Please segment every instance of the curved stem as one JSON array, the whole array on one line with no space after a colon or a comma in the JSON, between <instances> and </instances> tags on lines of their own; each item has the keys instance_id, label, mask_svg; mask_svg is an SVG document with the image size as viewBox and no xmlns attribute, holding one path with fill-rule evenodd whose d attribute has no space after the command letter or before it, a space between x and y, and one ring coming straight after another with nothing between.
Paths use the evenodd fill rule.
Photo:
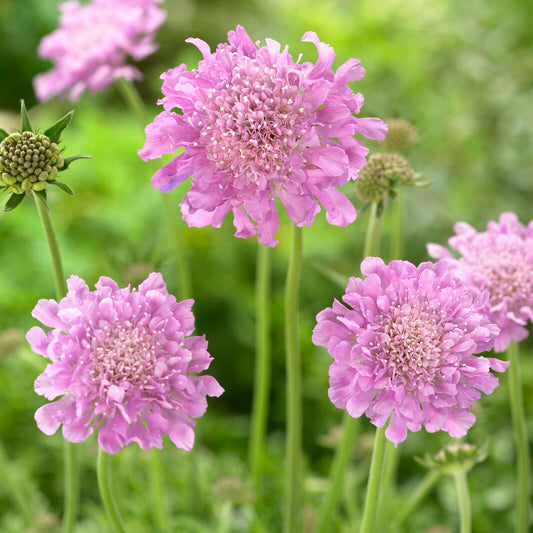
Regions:
<instances>
[{"instance_id":1,"label":"curved stem","mask_svg":"<svg viewBox=\"0 0 533 533\"><path fill-rule=\"evenodd\" d=\"M249 454L250 468L255 489L257 493L260 483L261 463L264 452L268 414L268 406L270 382L270 250L265 245L258 244L255 303L256 319L256 354L254 391L251 421L251 435L249 447Z\"/></svg>"},{"instance_id":2,"label":"curved stem","mask_svg":"<svg viewBox=\"0 0 533 533\"><path fill-rule=\"evenodd\" d=\"M411 514L419 505L434 486L440 477L440 472L437 470L430 470L421 481L416 488L412 491L407 499L400 508L398 512L392 519L390 531L399 531L400 528Z\"/></svg>"},{"instance_id":3,"label":"curved stem","mask_svg":"<svg viewBox=\"0 0 533 533\"><path fill-rule=\"evenodd\" d=\"M395 198L392 205L392 225L393 223L392 232L391 255L391 259L401 259L403 254L403 225L404 203L404 197L402 188L401 187L397 189Z\"/></svg>"},{"instance_id":4,"label":"curved stem","mask_svg":"<svg viewBox=\"0 0 533 533\"><path fill-rule=\"evenodd\" d=\"M517 475L518 481L516 499L517 497L516 520L515 529L516 533L527 533L529 530L529 511L531 487L530 482L530 455L525 414L524 409L519 356L518 343L511 343L508 350L508 356L510 361L509 370L509 386L511 409L517 457Z\"/></svg>"},{"instance_id":5,"label":"curved stem","mask_svg":"<svg viewBox=\"0 0 533 533\"><path fill-rule=\"evenodd\" d=\"M381 240L381 229L383 213L385 208L383 206L383 211L378 215L378 203L371 203L370 212L366 234L363 256L365 257L377 255L379 253Z\"/></svg>"},{"instance_id":6,"label":"curved stem","mask_svg":"<svg viewBox=\"0 0 533 533\"><path fill-rule=\"evenodd\" d=\"M346 412L344 417L342 438L337 448L331 469L330 477L331 483L330 489L320 508L316 533L327 533L331 525L331 517L337 507L342 494L342 489L344 484L345 474L354 446L356 436L360 425L359 420L352 417Z\"/></svg>"},{"instance_id":7,"label":"curved stem","mask_svg":"<svg viewBox=\"0 0 533 533\"><path fill-rule=\"evenodd\" d=\"M72 533L77 515L79 494L76 449L74 444L64 440L64 488L65 486L64 498L63 533ZM58 243L53 227L49 210L40 197L32 193L43 229L51 256L53 271L56 294L58 301L66 295L67 289Z\"/></svg>"},{"instance_id":8,"label":"curved stem","mask_svg":"<svg viewBox=\"0 0 533 533\"><path fill-rule=\"evenodd\" d=\"M108 454L99 447L97 462L97 470L98 484L102 501L108 517L115 533L125 533L125 529L121 518L113 498L110 486L108 471Z\"/></svg>"},{"instance_id":9,"label":"curved stem","mask_svg":"<svg viewBox=\"0 0 533 533\"><path fill-rule=\"evenodd\" d=\"M458 499L460 514L460 533L471 533L471 512L470 497L465 469L458 469L453 475L455 481Z\"/></svg>"},{"instance_id":10,"label":"curved stem","mask_svg":"<svg viewBox=\"0 0 533 533\"><path fill-rule=\"evenodd\" d=\"M377 523L378 532L384 530L385 526L388 522L391 500L393 497L395 486L395 482L399 456L399 452L398 448L395 448L393 442L387 440L385 447L384 463L383 468L383 474L381 484L378 506L379 511Z\"/></svg>"},{"instance_id":11,"label":"curved stem","mask_svg":"<svg viewBox=\"0 0 533 533\"><path fill-rule=\"evenodd\" d=\"M117 86L127 104L134 113L142 128L144 131L147 121L147 113L143 101L133 83L123 78L117 79Z\"/></svg>"},{"instance_id":12,"label":"curved stem","mask_svg":"<svg viewBox=\"0 0 533 533\"><path fill-rule=\"evenodd\" d=\"M298 297L298 290L302 259L302 229L293 225L292 230L292 247L285 288L285 328L287 407L286 484L286 499L284 523L284 533L297 533L299 529L299 514L301 483L301 443L302 439L301 390L301 368L299 338Z\"/></svg>"},{"instance_id":13,"label":"curved stem","mask_svg":"<svg viewBox=\"0 0 533 533\"><path fill-rule=\"evenodd\" d=\"M375 439L368 482L362 521L361 527L358 533L372 533L374 529L374 523L379 493L382 474L385 445L385 426L376 429Z\"/></svg>"}]
</instances>

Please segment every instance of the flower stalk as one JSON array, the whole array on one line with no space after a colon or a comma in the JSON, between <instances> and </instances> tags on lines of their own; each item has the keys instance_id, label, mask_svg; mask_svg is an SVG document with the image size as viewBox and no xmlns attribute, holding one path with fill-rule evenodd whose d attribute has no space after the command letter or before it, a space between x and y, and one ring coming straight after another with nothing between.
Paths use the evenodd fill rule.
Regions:
<instances>
[{"instance_id":1,"label":"flower stalk","mask_svg":"<svg viewBox=\"0 0 533 533\"><path fill-rule=\"evenodd\" d=\"M460 468L455 471L453 475L456 487L459 507L460 515L460 533L471 533L471 507L470 498L467 480L467 474L466 469Z\"/></svg>"},{"instance_id":2,"label":"flower stalk","mask_svg":"<svg viewBox=\"0 0 533 533\"><path fill-rule=\"evenodd\" d=\"M126 533L126 531L121 517L116 506L112 493L110 484L108 468L108 454L99 447L97 465L98 484L102 501L108 517L115 533Z\"/></svg>"},{"instance_id":3,"label":"flower stalk","mask_svg":"<svg viewBox=\"0 0 533 533\"><path fill-rule=\"evenodd\" d=\"M518 343L510 343L508 350L508 357L510 362L509 369L509 387L512 419L517 457L517 490L516 497L517 501L515 529L516 533L527 533L529 530L529 513L531 486L531 480L530 476L531 464L524 407L520 368L519 353Z\"/></svg>"},{"instance_id":4,"label":"flower stalk","mask_svg":"<svg viewBox=\"0 0 533 533\"><path fill-rule=\"evenodd\" d=\"M300 520L299 513L301 493L301 448L302 444L301 381L301 367L299 337L299 316L298 293L299 282L302 260L302 229L293 225L292 230L292 246L285 288L285 328L287 407L286 464L286 499L284 523L284 533L296 533L299 529Z\"/></svg>"}]
</instances>

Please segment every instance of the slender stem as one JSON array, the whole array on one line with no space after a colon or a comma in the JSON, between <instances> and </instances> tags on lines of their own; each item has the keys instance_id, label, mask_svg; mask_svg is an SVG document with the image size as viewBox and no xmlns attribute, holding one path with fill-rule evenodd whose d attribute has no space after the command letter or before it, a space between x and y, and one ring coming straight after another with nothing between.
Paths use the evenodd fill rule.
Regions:
<instances>
[{"instance_id":1,"label":"slender stem","mask_svg":"<svg viewBox=\"0 0 533 533\"><path fill-rule=\"evenodd\" d=\"M66 294L67 290L63 268L57 240L53 227L49 211L42 200L37 195L33 194L38 213L44 230L52 261L54 279L57 299L62 299Z\"/></svg>"},{"instance_id":2,"label":"slender stem","mask_svg":"<svg viewBox=\"0 0 533 533\"><path fill-rule=\"evenodd\" d=\"M162 198L167 220L167 225L169 232L169 238L173 245L177 274L179 285L179 291L180 299L187 299L192 297L191 278L182 237L182 223L176 209L175 201L170 194L163 193Z\"/></svg>"},{"instance_id":3,"label":"slender stem","mask_svg":"<svg viewBox=\"0 0 533 533\"><path fill-rule=\"evenodd\" d=\"M255 302L256 320L256 351L254 393L251 420L251 435L249 449L250 468L255 489L257 494L260 485L261 463L264 452L268 414L268 406L270 383L270 282L271 275L270 270L270 249L258 243Z\"/></svg>"},{"instance_id":4,"label":"slender stem","mask_svg":"<svg viewBox=\"0 0 533 533\"><path fill-rule=\"evenodd\" d=\"M155 448L150 451L150 473L149 471L150 486L154 508L155 520L159 531L163 532L168 531L168 518L165 503L165 494L163 490L163 486L161 466L160 455L161 451Z\"/></svg>"},{"instance_id":5,"label":"slender stem","mask_svg":"<svg viewBox=\"0 0 533 533\"><path fill-rule=\"evenodd\" d=\"M396 197L393 202L392 207L393 216L392 221L393 225L392 232L391 255L392 259L401 259L403 255L403 227L404 205L404 197L402 188L397 188Z\"/></svg>"},{"instance_id":6,"label":"slender stem","mask_svg":"<svg viewBox=\"0 0 533 533\"><path fill-rule=\"evenodd\" d=\"M385 208L383 207L382 213L378 216L378 203L373 203L370 208L370 212L366 234L363 256L365 257L372 256L379 254L381 239L381 229L383 213Z\"/></svg>"},{"instance_id":7,"label":"slender stem","mask_svg":"<svg viewBox=\"0 0 533 533\"><path fill-rule=\"evenodd\" d=\"M229 533L231 530L231 520L232 516L233 506L232 502L223 502L220 509L219 514L217 529L216 533Z\"/></svg>"},{"instance_id":8,"label":"slender stem","mask_svg":"<svg viewBox=\"0 0 533 533\"><path fill-rule=\"evenodd\" d=\"M111 490L108 471L108 454L99 447L97 462L97 470L98 484L102 501L108 517L115 533L125 533L125 528L115 503Z\"/></svg>"},{"instance_id":9,"label":"slender stem","mask_svg":"<svg viewBox=\"0 0 533 533\"><path fill-rule=\"evenodd\" d=\"M292 247L285 288L285 338L287 378L286 382L287 392L286 477L286 501L284 523L284 533L298 533L300 525L299 514L301 483L301 455L302 435L301 392L301 368L299 338L298 297L298 290L302 259L302 229L293 225L292 230Z\"/></svg>"},{"instance_id":10,"label":"slender stem","mask_svg":"<svg viewBox=\"0 0 533 533\"><path fill-rule=\"evenodd\" d=\"M331 517L337 507L341 497L347 466L350 460L359 426L359 420L352 417L346 412L344 418L342 438L337 448L335 456L331 467L330 480L331 485L326 497L323 501L320 509L316 533L327 533L331 525Z\"/></svg>"},{"instance_id":11,"label":"slender stem","mask_svg":"<svg viewBox=\"0 0 533 533\"><path fill-rule=\"evenodd\" d=\"M143 101L133 83L121 77L116 83L118 88L127 104L136 116L143 130L145 128L147 121L147 113Z\"/></svg>"},{"instance_id":12,"label":"slender stem","mask_svg":"<svg viewBox=\"0 0 533 533\"><path fill-rule=\"evenodd\" d=\"M76 449L74 444L64 440L64 488L65 486L64 498L63 533L72 533L75 524L78 510L79 491L78 482ZM51 256L56 294L58 300L62 299L67 293L67 288L58 244L48 208L44 203L37 195L33 194L36 206L43 228Z\"/></svg>"},{"instance_id":13,"label":"slender stem","mask_svg":"<svg viewBox=\"0 0 533 533\"><path fill-rule=\"evenodd\" d=\"M397 514L392 518L390 531L399 531L401 527L414 510L416 509L426 496L432 489L440 477L440 472L437 470L430 470L424 477L402 505Z\"/></svg>"},{"instance_id":14,"label":"slender stem","mask_svg":"<svg viewBox=\"0 0 533 533\"><path fill-rule=\"evenodd\" d=\"M527 533L529 530L529 511L531 487L530 468L531 470L530 456L526 422L524 408L519 356L519 349L517 343L511 343L507 353L510 361L509 370L509 387L512 419L517 457L517 475L518 481L516 498L517 500L515 533Z\"/></svg>"},{"instance_id":15,"label":"slender stem","mask_svg":"<svg viewBox=\"0 0 533 533\"><path fill-rule=\"evenodd\" d=\"M388 522L391 501L393 497L395 486L395 480L399 457L399 452L398 448L395 448L393 442L387 440L385 450L383 473L379 498L378 508L377 527L378 531L382 531Z\"/></svg>"},{"instance_id":16,"label":"slender stem","mask_svg":"<svg viewBox=\"0 0 533 533\"><path fill-rule=\"evenodd\" d=\"M460 514L460 533L471 533L471 512L470 497L465 469L459 469L454 472L453 476L455 481L458 499Z\"/></svg>"},{"instance_id":17,"label":"slender stem","mask_svg":"<svg viewBox=\"0 0 533 533\"><path fill-rule=\"evenodd\" d=\"M365 502L361 527L358 533L372 533L374 529L374 523L379 493L382 474L385 446L385 426L376 430L374 446L371 462Z\"/></svg>"}]
</instances>

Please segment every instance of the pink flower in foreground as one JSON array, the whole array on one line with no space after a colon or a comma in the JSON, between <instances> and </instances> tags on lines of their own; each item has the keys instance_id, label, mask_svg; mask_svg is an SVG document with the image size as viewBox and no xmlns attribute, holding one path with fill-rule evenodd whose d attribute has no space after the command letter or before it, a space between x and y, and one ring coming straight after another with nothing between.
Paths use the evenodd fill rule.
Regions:
<instances>
[{"instance_id":1,"label":"pink flower in foreground","mask_svg":"<svg viewBox=\"0 0 533 533\"><path fill-rule=\"evenodd\" d=\"M326 347L335 360L331 363L329 397L337 408L346 409L353 418L366 414L374 425L381 427L390 419L385 436L396 444L406 439L407 431L419 431L423 425L429 433L444 430L454 437L462 437L473 424L476 417L469 410L481 396L480 391L490 395L498 384L498 379L490 373L490 369L502 372L507 368L508 362L474 355L491 349L499 328L488 320L485 312L486 294L476 298L454 277L453 272L445 263L422 263L417 267L407 261L393 261L387 266L380 258L368 257L361 263L361 270L367 279L351 278L343 298L346 306L335 299L333 306L319 313L313 335L313 343Z\"/></svg>"},{"instance_id":2,"label":"pink flower in foreground","mask_svg":"<svg viewBox=\"0 0 533 533\"><path fill-rule=\"evenodd\" d=\"M228 34L229 44L220 44L213 53L205 42L199 39L186 40L198 47L204 58L195 70L188 72L183 64L162 74L164 98L159 101L165 108L146 129L146 143L138 154L145 160L154 159L183 147L184 151L155 173L152 179L153 186L167 193L192 175L192 185L181 204L183 216L190 226L220 226L226 215L232 210L237 237L248 237L258 233L259 242L271 247L278 244L274 237L279 225L275 199L280 198L290 218L297 226L310 225L320 209L318 201L325 207L328 223L345 226L355 221L355 207L335 188L354 178L364 165L368 149L354 137L355 132L372 139L383 140L388 126L378 118L356 118L363 104L363 96L352 92L347 82L363 80L365 72L358 59L350 59L333 72L332 65L335 55L332 47L320 41L315 32L307 32L301 40L313 43L318 49L317 64L295 62L286 48L282 50L276 40L266 39L266 46L255 45L241 26Z\"/></svg>"},{"instance_id":3,"label":"pink flower in foreground","mask_svg":"<svg viewBox=\"0 0 533 533\"><path fill-rule=\"evenodd\" d=\"M49 436L63 423L63 437L72 442L83 441L98 428L98 443L107 453L116 453L131 442L137 442L141 448L162 447L162 436L167 433L177 447L189 450L193 447L195 418L202 416L207 408L206 396L219 396L224 391L213 377L206 375L190 375L207 369L212 359L207 351L207 342L203 336L190 336L194 329L194 317L191 310L193 300L178 302L167 291L161 274L153 273L136 290L120 289L111 278L101 277L92 293L85 282L75 275L68 280L68 295L58 303L54 300L40 300L31 314L51 329L47 334L39 327L31 328L26 337L33 350L52 360L35 382L35 391L50 400L61 398L38 409L35 416L38 427Z\"/></svg>"},{"instance_id":4,"label":"pink flower in foreground","mask_svg":"<svg viewBox=\"0 0 533 533\"><path fill-rule=\"evenodd\" d=\"M94 0L88 4L80 4L76 1L67 1L60 5L61 15L59 28L43 38L39 46L38 53L41 58L53 60L55 66L49 71L39 75L34 79L35 92L40 101L45 101L56 95L76 102L84 90L96 91L104 89L121 77L130 80L142 78L140 71L126 63L127 57L139 60L151 54L157 47L153 42L155 32L165 19L165 13L157 6L163 0Z\"/></svg>"},{"instance_id":5,"label":"pink flower in foreground","mask_svg":"<svg viewBox=\"0 0 533 533\"><path fill-rule=\"evenodd\" d=\"M431 257L442 258L455 270L455 275L476 294L487 290L489 294L489 319L500 327L500 333L496 339L494 348L496 352L506 351L511 342L519 342L528 336L526 323L533 320L533 221L526 227L521 224L514 213L502 213L499 222L489 222L486 232L478 232L467 223L457 223L454 228L457 234L449 239L450 246L462 255L458 260L445 248L436 244L428 244L428 251Z\"/></svg>"}]
</instances>

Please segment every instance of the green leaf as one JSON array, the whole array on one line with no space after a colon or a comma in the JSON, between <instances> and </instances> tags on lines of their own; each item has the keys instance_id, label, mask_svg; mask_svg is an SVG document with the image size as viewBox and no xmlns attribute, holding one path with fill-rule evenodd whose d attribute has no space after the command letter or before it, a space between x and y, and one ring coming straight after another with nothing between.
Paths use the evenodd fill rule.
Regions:
<instances>
[{"instance_id":1,"label":"green leaf","mask_svg":"<svg viewBox=\"0 0 533 533\"><path fill-rule=\"evenodd\" d=\"M34 190L33 192L40 201L43 202L44 206L48 209L49 209L47 202L47 195L46 190L36 191Z\"/></svg>"},{"instance_id":2,"label":"green leaf","mask_svg":"<svg viewBox=\"0 0 533 533\"><path fill-rule=\"evenodd\" d=\"M49 181L48 183L52 185L56 185L68 194L72 196L76 195L75 194L74 192L66 183L57 181Z\"/></svg>"},{"instance_id":3,"label":"green leaf","mask_svg":"<svg viewBox=\"0 0 533 533\"><path fill-rule=\"evenodd\" d=\"M23 201L25 194L19 194L13 193L6 203L4 209L5 212L11 211L13 210Z\"/></svg>"},{"instance_id":4,"label":"green leaf","mask_svg":"<svg viewBox=\"0 0 533 533\"><path fill-rule=\"evenodd\" d=\"M76 155L66 158L64 158L64 164L60 171L62 171L66 170L73 161L80 159L92 159L92 156L88 155Z\"/></svg>"},{"instance_id":5,"label":"green leaf","mask_svg":"<svg viewBox=\"0 0 533 533\"><path fill-rule=\"evenodd\" d=\"M22 131L28 131L33 132L32 128L27 111L24 100L22 98L21 103L21 111L22 127Z\"/></svg>"},{"instance_id":6,"label":"green leaf","mask_svg":"<svg viewBox=\"0 0 533 533\"><path fill-rule=\"evenodd\" d=\"M73 113L74 115L74 110L72 110L46 130L44 131L44 135L50 138L51 142L59 143L60 139L62 133L69 125L72 119Z\"/></svg>"},{"instance_id":7,"label":"green leaf","mask_svg":"<svg viewBox=\"0 0 533 533\"><path fill-rule=\"evenodd\" d=\"M2 141L10 135L4 130L0 128L0 142Z\"/></svg>"}]
</instances>

